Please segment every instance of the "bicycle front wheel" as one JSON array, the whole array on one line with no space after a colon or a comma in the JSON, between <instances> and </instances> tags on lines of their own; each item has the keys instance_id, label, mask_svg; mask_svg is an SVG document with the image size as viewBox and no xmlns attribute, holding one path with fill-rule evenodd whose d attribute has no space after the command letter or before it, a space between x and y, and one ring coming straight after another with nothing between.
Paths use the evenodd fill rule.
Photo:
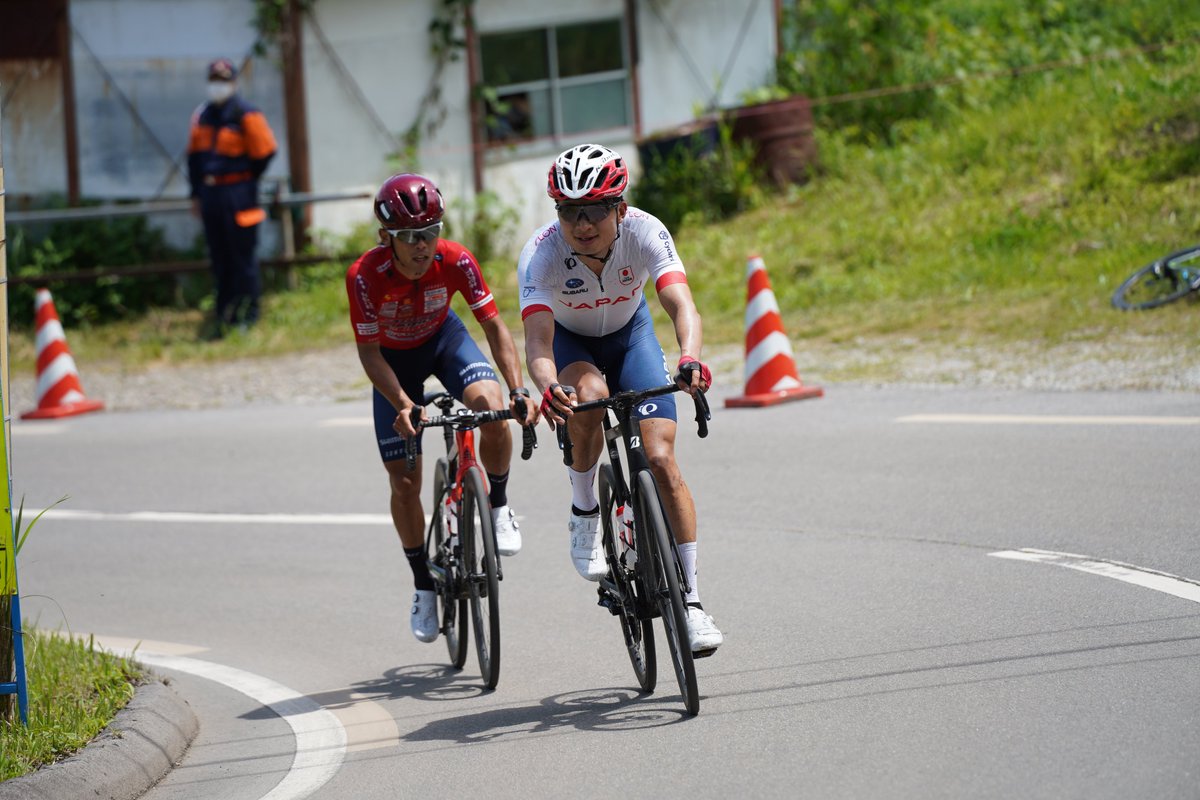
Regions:
<instances>
[{"instance_id":1,"label":"bicycle front wheel","mask_svg":"<svg viewBox=\"0 0 1200 800\"><path fill-rule=\"evenodd\" d=\"M1200 245L1173 253L1138 270L1121 284L1113 294L1112 303L1116 308L1127 310L1142 310L1154 308L1179 300L1200 286Z\"/></svg>"},{"instance_id":2,"label":"bicycle front wheel","mask_svg":"<svg viewBox=\"0 0 1200 800\"><path fill-rule=\"evenodd\" d=\"M639 619L638 607L645 604L645 590L636 573L620 560L621 549L618 542L618 533L622 524L617 512L617 500L614 473L611 464L603 464L600 470L599 483L603 544L610 576L619 596L613 599L614 611L620 622L628 654L640 689L647 694L653 692L656 685L656 657L651 619Z\"/></svg>"},{"instance_id":3,"label":"bicycle front wheel","mask_svg":"<svg viewBox=\"0 0 1200 800\"><path fill-rule=\"evenodd\" d=\"M499 570L491 509L482 474L478 468L472 467L464 474L463 497L460 512L460 531L467 592L470 605L477 653L482 677L486 688L494 689L498 683L500 663Z\"/></svg>"},{"instance_id":4,"label":"bicycle front wheel","mask_svg":"<svg viewBox=\"0 0 1200 800\"><path fill-rule=\"evenodd\" d=\"M687 631L686 608L680 586L680 572L675 550L653 477L647 469L637 473L637 505L636 524L641 527L643 534L639 541L643 551L638 557L646 561L648 569L643 574L653 593L663 624L677 680L687 713L693 716L699 712L699 697L694 663Z\"/></svg>"},{"instance_id":5,"label":"bicycle front wheel","mask_svg":"<svg viewBox=\"0 0 1200 800\"><path fill-rule=\"evenodd\" d=\"M449 484L447 459L439 458L435 466L433 495L434 503L431 513L431 541L427 543L427 554L443 577L436 580L441 630L445 638L450 659L454 668L461 669L465 663L467 650L467 600L461 589L463 583L460 572L461 559L452 550L444 511L445 497Z\"/></svg>"}]
</instances>

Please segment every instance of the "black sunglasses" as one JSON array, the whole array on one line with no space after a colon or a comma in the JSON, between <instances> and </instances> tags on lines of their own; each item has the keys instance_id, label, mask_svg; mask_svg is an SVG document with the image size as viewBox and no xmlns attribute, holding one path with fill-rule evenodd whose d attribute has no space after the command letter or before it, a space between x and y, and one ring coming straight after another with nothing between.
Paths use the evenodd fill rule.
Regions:
<instances>
[{"instance_id":1,"label":"black sunglasses","mask_svg":"<svg viewBox=\"0 0 1200 800\"><path fill-rule=\"evenodd\" d=\"M570 224L578 223L582 219L594 225L604 220L619 203L606 202L594 204L579 205L557 204L556 210L561 221Z\"/></svg>"},{"instance_id":2,"label":"black sunglasses","mask_svg":"<svg viewBox=\"0 0 1200 800\"><path fill-rule=\"evenodd\" d=\"M417 242L432 242L439 238L444 223L438 222L423 228L415 229L401 229L395 230L385 229L389 235L407 244L413 244Z\"/></svg>"}]
</instances>

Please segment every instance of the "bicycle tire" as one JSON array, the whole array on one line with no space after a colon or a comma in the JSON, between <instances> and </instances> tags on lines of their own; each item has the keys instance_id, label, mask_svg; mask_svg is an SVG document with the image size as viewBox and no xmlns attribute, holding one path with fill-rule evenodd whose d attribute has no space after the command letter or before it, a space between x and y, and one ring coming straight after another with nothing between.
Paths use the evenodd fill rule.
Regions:
<instances>
[{"instance_id":1,"label":"bicycle tire","mask_svg":"<svg viewBox=\"0 0 1200 800\"><path fill-rule=\"evenodd\" d=\"M1122 310L1149 310L1177 301L1200 288L1200 245L1178 251L1148 264L1136 271L1117 288L1112 297L1112 306Z\"/></svg>"},{"instance_id":2,"label":"bicycle tire","mask_svg":"<svg viewBox=\"0 0 1200 800\"><path fill-rule=\"evenodd\" d=\"M466 660L468 635L467 628L467 599L460 589L462 585L459 569L460 559L446 566L447 580L437 582L437 595L442 633L446 641L449 658L455 669L462 669ZM444 512L444 501L449 482L449 466L446 458L439 458L435 466L433 495L434 503L431 513L431 524L433 553L437 555L442 550L448 537ZM429 553L429 543L427 543L427 557L432 557Z\"/></svg>"},{"instance_id":3,"label":"bicycle tire","mask_svg":"<svg viewBox=\"0 0 1200 800\"><path fill-rule=\"evenodd\" d=\"M499 569L491 508L481 471L476 467L470 467L464 475L463 495L460 510L460 533L463 545L463 561L477 653L482 679L487 689L494 689L499 681L501 648L499 606Z\"/></svg>"},{"instance_id":4,"label":"bicycle tire","mask_svg":"<svg viewBox=\"0 0 1200 800\"><path fill-rule=\"evenodd\" d=\"M639 553L639 564L644 558L649 568L649 574L643 573L654 588L654 598L658 606L671 655L677 680L687 713L693 717L699 713L699 697L694 662L687 633L686 608L680 587L679 570L674 548L653 477L647 469L637 473L637 509L635 525L642 527L643 535L639 541L645 552Z\"/></svg>"},{"instance_id":5,"label":"bicycle tire","mask_svg":"<svg viewBox=\"0 0 1200 800\"><path fill-rule=\"evenodd\" d=\"M637 576L636 570L630 570L620 562L617 543L621 522L617 515L614 471L610 464L602 464L599 475L599 487L603 536L602 540L611 579L625 599L615 611L620 623L628 655L641 691L645 693L652 693L656 687L657 673L656 654L651 619L639 619L638 608L645 597L645 588Z\"/></svg>"}]
</instances>

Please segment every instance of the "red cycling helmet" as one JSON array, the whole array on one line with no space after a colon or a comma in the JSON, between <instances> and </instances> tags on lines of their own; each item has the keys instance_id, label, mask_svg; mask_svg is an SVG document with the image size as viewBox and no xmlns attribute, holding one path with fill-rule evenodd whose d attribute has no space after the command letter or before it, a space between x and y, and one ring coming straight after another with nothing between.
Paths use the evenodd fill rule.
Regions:
<instances>
[{"instance_id":1,"label":"red cycling helmet","mask_svg":"<svg viewBox=\"0 0 1200 800\"><path fill-rule=\"evenodd\" d=\"M551 166L548 177L548 195L557 202L572 201L599 201L620 198L627 188L629 173L624 160L614 151L604 146L595 144L583 144L571 148L560 154Z\"/></svg>"},{"instance_id":2,"label":"red cycling helmet","mask_svg":"<svg viewBox=\"0 0 1200 800\"><path fill-rule=\"evenodd\" d=\"M378 191L374 201L374 212L382 227L389 230L422 228L441 221L445 208L441 192L434 183L423 176L410 173L402 173L391 176Z\"/></svg>"}]
</instances>

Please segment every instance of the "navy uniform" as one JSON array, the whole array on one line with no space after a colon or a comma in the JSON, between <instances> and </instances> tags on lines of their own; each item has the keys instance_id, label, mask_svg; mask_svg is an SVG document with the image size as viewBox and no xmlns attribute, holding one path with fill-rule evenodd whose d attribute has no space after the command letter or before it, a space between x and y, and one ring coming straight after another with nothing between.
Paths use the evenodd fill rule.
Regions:
<instances>
[{"instance_id":1,"label":"navy uniform","mask_svg":"<svg viewBox=\"0 0 1200 800\"><path fill-rule=\"evenodd\" d=\"M228 59L218 59L208 66L209 101L199 107L193 116L188 151L188 165L192 199L198 202L210 258L216 292L216 320L219 330L228 325L250 326L259 318L262 281L256 256L257 227L267 216L258 203L258 181L276 151L276 140L263 114L236 94L237 69Z\"/></svg>"}]
</instances>

